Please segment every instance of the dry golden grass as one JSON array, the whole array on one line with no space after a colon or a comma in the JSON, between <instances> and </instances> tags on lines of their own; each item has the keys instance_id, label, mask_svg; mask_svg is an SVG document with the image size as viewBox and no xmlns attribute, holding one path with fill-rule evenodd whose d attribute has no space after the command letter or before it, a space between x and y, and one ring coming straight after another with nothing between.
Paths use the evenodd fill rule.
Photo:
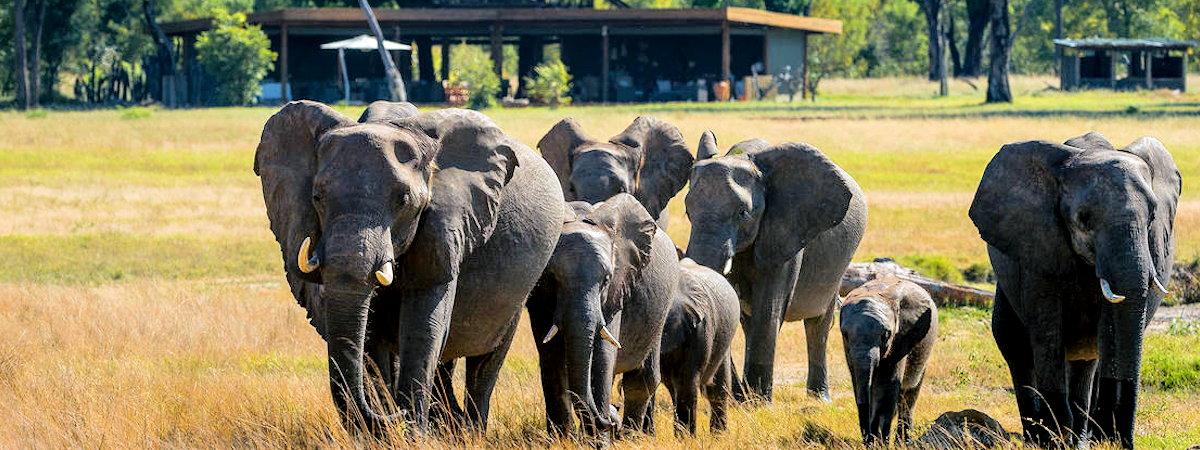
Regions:
<instances>
[{"instance_id":1,"label":"dry golden grass","mask_svg":"<svg viewBox=\"0 0 1200 450\"><path fill-rule=\"evenodd\" d=\"M42 117L0 112L0 252L0 378L0 447L295 447L364 445L340 430L325 379L324 347L282 285L276 246L267 228L258 182L249 168L262 125L273 108L153 111L145 118L116 111L50 112ZM711 127L723 146L751 137L812 142L849 171L865 188L871 208L868 233L857 257L920 255L943 257L960 266L986 261L983 245L964 215L984 165L1001 143L1034 138L1062 140L1094 128L1121 144L1148 133L1161 139L1174 154L1187 180L1200 175L1200 146L1195 139L1200 117L1174 113L1123 114L1127 105L1166 111L1196 106L1197 96L1179 98L1165 93L1041 95L1039 79L1019 79L1017 112L978 106L977 94L956 84L956 98L929 99L930 84L914 80L826 81L827 101L813 107L798 105L663 105L488 111L510 134L531 145L563 115L574 116L598 139L616 134L638 114L651 113L678 125L691 141ZM735 410L728 434L679 440L672 437L665 391L658 398L659 435L623 441L617 446L674 448L815 447L853 445L858 431L839 337L830 338L832 404L822 404L804 395L806 367L802 326L788 323L780 341L775 404ZM1007 371L988 333L988 313L972 309L947 309L942 312L942 333L916 413L919 430L944 411L977 407L1015 429L1015 405L1007 387ZM1171 383L1200 377L1200 363L1186 351L1200 345L1200 334L1185 332L1152 335L1146 362L1161 379L1149 380L1138 420L1138 445L1176 449L1200 442L1200 418L1194 414L1200 390ZM524 324L502 372L488 433L450 439L397 440L392 445L439 447L580 447L576 442L550 440L542 430L543 411L533 343ZM1187 182L1177 224L1181 258L1200 254L1200 205ZM688 229L680 197L671 203L673 239L685 245Z\"/></svg>"}]
</instances>

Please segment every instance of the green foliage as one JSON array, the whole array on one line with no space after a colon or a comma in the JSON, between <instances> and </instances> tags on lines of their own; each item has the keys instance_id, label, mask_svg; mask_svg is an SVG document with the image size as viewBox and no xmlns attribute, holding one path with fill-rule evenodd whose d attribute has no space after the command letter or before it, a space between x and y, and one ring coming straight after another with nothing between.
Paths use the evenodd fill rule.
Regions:
<instances>
[{"instance_id":1,"label":"green foliage","mask_svg":"<svg viewBox=\"0 0 1200 450\"><path fill-rule=\"evenodd\" d=\"M153 110L146 107L131 107L127 108L121 108L120 118L127 120L135 120L148 118L152 116Z\"/></svg>"},{"instance_id":2,"label":"green foliage","mask_svg":"<svg viewBox=\"0 0 1200 450\"><path fill-rule=\"evenodd\" d=\"M231 105L241 105L250 104L259 92L259 83L266 75L271 68L277 56L270 48L270 41L260 27L247 25L245 13L230 14L218 9L214 29L201 33L196 40L197 58L211 78L215 81L216 99L220 104Z\"/></svg>"},{"instance_id":3,"label":"green foliage","mask_svg":"<svg viewBox=\"0 0 1200 450\"><path fill-rule=\"evenodd\" d=\"M562 105L570 104L571 98L567 96L571 88L572 78L566 66L559 60L553 60L539 65L534 68L534 77L526 77L526 89L530 98L539 103L555 107Z\"/></svg>"},{"instance_id":4,"label":"green foliage","mask_svg":"<svg viewBox=\"0 0 1200 450\"><path fill-rule=\"evenodd\" d=\"M473 109L485 109L497 105L497 96L500 92L500 81L494 72L493 63L488 53L478 46L461 44L454 46L451 50L451 62L450 79L451 83L460 83L466 85L470 93L468 101L468 106Z\"/></svg>"},{"instance_id":5,"label":"green foliage","mask_svg":"<svg viewBox=\"0 0 1200 450\"><path fill-rule=\"evenodd\" d=\"M1200 389L1200 357L1194 350L1200 343L1200 335L1193 329L1189 332L1178 332L1162 334L1152 333L1146 336L1141 382L1143 386L1172 391L1191 391Z\"/></svg>"},{"instance_id":6,"label":"green foliage","mask_svg":"<svg viewBox=\"0 0 1200 450\"><path fill-rule=\"evenodd\" d=\"M947 258L943 256L923 256L922 255L901 257L897 261L900 265L914 269L919 273L930 278L951 283L960 284L964 282L963 274L957 270L953 263Z\"/></svg>"}]
</instances>

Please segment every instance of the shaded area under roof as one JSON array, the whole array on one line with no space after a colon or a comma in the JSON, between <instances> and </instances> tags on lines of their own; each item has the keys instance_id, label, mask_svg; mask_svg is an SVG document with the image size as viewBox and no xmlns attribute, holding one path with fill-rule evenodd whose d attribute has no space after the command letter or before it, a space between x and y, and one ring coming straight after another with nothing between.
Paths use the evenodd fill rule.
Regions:
<instances>
[{"instance_id":1,"label":"shaded area under roof","mask_svg":"<svg viewBox=\"0 0 1200 450\"><path fill-rule=\"evenodd\" d=\"M1183 50L1198 46L1197 41L1192 41L1156 38L1136 39L1094 38L1087 39L1054 39L1054 44L1061 47L1077 49L1143 50L1148 49Z\"/></svg>"}]
</instances>

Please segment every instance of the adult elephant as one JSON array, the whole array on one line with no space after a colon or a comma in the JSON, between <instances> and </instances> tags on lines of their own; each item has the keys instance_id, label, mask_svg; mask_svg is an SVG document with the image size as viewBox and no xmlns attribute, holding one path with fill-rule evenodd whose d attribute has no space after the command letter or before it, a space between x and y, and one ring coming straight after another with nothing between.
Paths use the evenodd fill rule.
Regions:
<instances>
[{"instance_id":1,"label":"adult elephant","mask_svg":"<svg viewBox=\"0 0 1200 450\"><path fill-rule=\"evenodd\" d=\"M809 393L828 401L826 345L835 312L841 278L861 240L867 220L867 207L864 195L854 179L815 148L805 144L791 143L772 146L759 139L736 144L725 157L716 158L716 140L710 131L702 137L685 202L692 228L686 255L701 264L726 275L742 300L742 322L746 337L745 370L746 384L758 395L769 401L771 397L777 334L784 321L805 321L809 367L807 385Z\"/></svg>"},{"instance_id":2,"label":"adult elephant","mask_svg":"<svg viewBox=\"0 0 1200 450\"><path fill-rule=\"evenodd\" d=\"M1145 136L1119 151L1098 133L1089 133L1061 144L1036 140L1004 145L987 166L968 214L985 242L998 282L992 322L993 335L1009 367L1026 438L1045 445L1057 438L1086 437L1090 421L1104 437L1118 440L1124 447L1132 447L1144 329L1167 291L1161 280L1170 280L1174 249L1173 224L1182 182L1173 158L1159 141Z\"/></svg>"},{"instance_id":3,"label":"adult elephant","mask_svg":"<svg viewBox=\"0 0 1200 450\"><path fill-rule=\"evenodd\" d=\"M650 430L653 422L645 419L659 380L659 351L664 326L680 274L675 246L665 232L658 228L649 213L629 194L619 194L601 203L571 202L569 206L575 218L565 225L555 251L528 303L531 325L537 344L549 431L559 433L572 428L572 410L583 424L585 432L605 439L617 425L609 409L614 375L622 374L625 426L635 430Z\"/></svg>"},{"instance_id":4,"label":"adult elephant","mask_svg":"<svg viewBox=\"0 0 1200 450\"><path fill-rule=\"evenodd\" d=\"M532 150L507 137L492 121L475 111L445 110L420 114L409 104L376 102L356 122L318 102L290 102L266 122L255 158L255 171L261 179L271 229L279 242L290 289L328 345L330 387L335 403L348 427L378 431L402 415L421 431L428 428L429 387L437 362L467 357L468 412L477 424L486 424L488 400L526 298L548 260L563 224L562 194L551 170ZM403 414L387 416L368 405L364 388L365 358L377 368Z\"/></svg>"},{"instance_id":5,"label":"adult elephant","mask_svg":"<svg viewBox=\"0 0 1200 450\"><path fill-rule=\"evenodd\" d=\"M675 126L653 117L643 116L637 118L621 133L613 137L607 142L599 142L587 136L580 125L571 118L564 119L555 125L538 143L539 150L557 174L566 199L596 203L623 192L632 194L665 228L667 217L665 209L669 200L684 187L694 160L680 131Z\"/></svg>"}]
</instances>

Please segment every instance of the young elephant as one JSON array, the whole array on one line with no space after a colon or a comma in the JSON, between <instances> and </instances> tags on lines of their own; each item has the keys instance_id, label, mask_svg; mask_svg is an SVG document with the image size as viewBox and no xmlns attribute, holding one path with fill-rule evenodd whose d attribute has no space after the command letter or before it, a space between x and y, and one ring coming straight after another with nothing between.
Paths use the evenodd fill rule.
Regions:
<instances>
[{"instance_id":1,"label":"young elephant","mask_svg":"<svg viewBox=\"0 0 1200 450\"><path fill-rule=\"evenodd\" d=\"M840 309L840 326L858 410L859 423L864 443L869 446L877 441L885 445L889 440L893 414L899 409L897 434L900 440L907 442L912 423L912 411L920 390L925 368L937 335L938 322L936 306L927 292L916 284L893 277L886 277L868 282L848 294Z\"/></svg>"},{"instance_id":2,"label":"young elephant","mask_svg":"<svg viewBox=\"0 0 1200 450\"><path fill-rule=\"evenodd\" d=\"M676 431L694 435L696 431L696 410L699 391L702 387L711 407L710 430L716 432L726 429L726 403L731 386L732 361L729 355L732 340L737 328L740 307L736 293L726 279L720 274L685 258L680 263L680 275L679 284L663 332L660 363L664 383L672 397L675 407Z\"/></svg>"},{"instance_id":3,"label":"young elephant","mask_svg":"<svg viewBox=\"0 0 1200 450\"><path fill-rule=\"evenodd\" d=\"M612 384L615 374L622 374L626 421L631 428L639 428L654 389L659 383L658 351L669 306L679 278L679 270L673 243L638 202L629 194L620 194L595 205L579 202L569 203L567 215L575 217L566 223L547 267L528 302L532 330L537 343L549 432L560 433L572 428L572 409L583 424L585 433L605 439L616 427L616 417L610 406Z\"/></svg>"}]
</instances>

